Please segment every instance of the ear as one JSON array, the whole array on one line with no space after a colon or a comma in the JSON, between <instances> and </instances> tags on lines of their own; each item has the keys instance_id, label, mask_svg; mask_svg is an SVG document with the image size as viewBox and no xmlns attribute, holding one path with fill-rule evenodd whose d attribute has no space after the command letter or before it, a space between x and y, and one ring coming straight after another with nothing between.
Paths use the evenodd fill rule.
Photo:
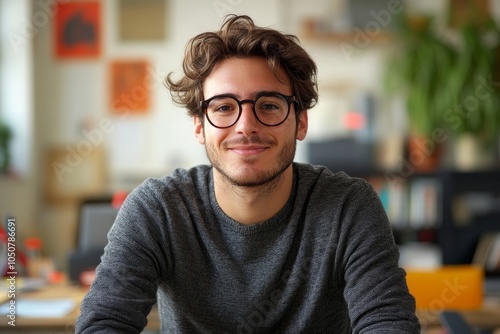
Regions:
<instances>
[{"instance_id":1,"label":"ear","mask_svg":"<svg viewBox=\"0 0 500 334\"><path fill-rule=\"evenodd\" d=\"M194 130L195 136L200 144L204 145L205 144L205 140L203 123L200 117L196 116L193 117L194 125Z\"/></svg>"},{"instance_id":2,"label":"ear","mask_svg":"<svg viewBox=\"0 0 500 334\"><path fill-rule=\"evenodd\" d=\"M305 139L307 133L308 125L308 111L309 110L305 109L300 113L299 119L297 125L297 132L296 139L301 141Z\"/></svg>"}]
</instances>

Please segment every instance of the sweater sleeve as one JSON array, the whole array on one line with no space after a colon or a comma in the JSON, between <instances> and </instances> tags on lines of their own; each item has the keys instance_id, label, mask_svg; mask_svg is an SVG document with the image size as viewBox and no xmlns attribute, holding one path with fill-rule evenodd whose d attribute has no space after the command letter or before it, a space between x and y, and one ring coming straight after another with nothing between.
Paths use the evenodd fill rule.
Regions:
<instances>
[{"instance_id":1,"label":"sweater sleeve","mask_svg":"<svg viewBox=\"0 0 500 334\"><path fill-rule=\"evenodd\" d=\"M108 243L100 263L96 270L96 277L89 291L82 302L80 315L76 324L75 333L108 333L112 332L127 333L140 333L147 324L147 316L155 302L160 272L165 264L160 259L164 250L160 245L160 233L157 222L161 220L161 211L155 205L150 192L146 191L147 187L142 186L130 194L120 210L113 226L108 234Z\"/></svg>"},{"instance_id":2,"label":"sweater sleeve","mask_svg":"<svg viewBox=\"0 0 500 334\"><path fill-rule=\"evenodd\" d=\"M420 326L415 313L415 300L409 293L406 283L405 272L398 264L399 256L398 248L395 244L391 228L385 212L377 194L367 182L362 181L359 190L352 193L346 201L351 204L342 213L340 219L342 233L339 239L342 251L343 280L345 285L344 296L348 306L353 333L420 333Z\"/></svg>"}]
</instances>

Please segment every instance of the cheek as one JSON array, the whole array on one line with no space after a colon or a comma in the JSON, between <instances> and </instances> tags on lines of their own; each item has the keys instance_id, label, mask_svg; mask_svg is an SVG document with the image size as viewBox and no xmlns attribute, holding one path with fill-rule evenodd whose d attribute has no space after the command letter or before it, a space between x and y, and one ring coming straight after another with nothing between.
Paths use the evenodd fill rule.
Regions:
<instances>
[{"instance_id":1,"label":"cheek","mask_svg":"<svg viewBox=\"0 0 500 334\"><path fill-rule=\"evenodd\" d=\"M204 144L209 144L213 146L220 146L223 141L227 138L227 133L222 130L211 128L207 129L205 129L203 133L204 135Z\"/></svg>"}]
</instances>

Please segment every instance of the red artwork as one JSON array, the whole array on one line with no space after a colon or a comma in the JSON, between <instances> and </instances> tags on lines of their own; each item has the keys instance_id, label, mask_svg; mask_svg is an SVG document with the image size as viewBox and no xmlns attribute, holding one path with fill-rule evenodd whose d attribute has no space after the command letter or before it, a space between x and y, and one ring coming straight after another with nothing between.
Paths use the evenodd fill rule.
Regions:
<instances>
[{"instance_id":1,"label":"red artwork","mask_svg":"<svg viewBox=\"0 0 500 334\"><path fill-rule=\"evenodd\" d=\"M55 53L58 58L94 58L99 56L101 51L101 5L99 1L74 1L66 3L58 3L55 18Z\"/></svg>"},{"instance_id":2,"label":"red artwork","mask_svg":"<svg viewBox=\"0 0 500 334\"><path fill-rule=\"evenodd\" d=\"M150 103L151 77L148 71L148 62L145 60L117 60L110 63L111 88L111 108L113 113L120 114L127 113L140 114L148 112Z\"/></svg>"}]
</instances>

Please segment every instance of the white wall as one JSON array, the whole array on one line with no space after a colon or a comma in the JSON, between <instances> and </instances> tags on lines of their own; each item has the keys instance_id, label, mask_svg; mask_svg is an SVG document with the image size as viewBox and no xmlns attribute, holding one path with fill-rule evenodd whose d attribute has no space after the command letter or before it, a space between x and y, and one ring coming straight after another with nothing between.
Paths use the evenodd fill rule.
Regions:
<instances>
[{"instance_id":1,"label":"white wall","mask_svg":"<svg viewBox=\"0 0 500 334\"><path fill-rule=\"evenodd\" d=\"M0 81L0 114L11 128L14 134L11 150L12 158L12 168L21 175L28 175L31 171L31 153L33 137L33 123L32 118L33 102L31 98L33 92L32 79L33 81L32 46L27 37L26 33L18 23L20 17L27 17L31 9L30 1L24 0L13 2L0 0L0 12L7 14L0 21L2 36L0 43L1 62Z\"/></svg>"},{"instance_id":2,"label":"white wall","mask_svg":"<svg viewBox=\"0 0 500 334\"><path fill-rule=\"evenodd\" d=\"M18 240L35 233L37 202L36 171L34 167L34 157L35 153L33 147L34 138L33 85L33 48L27 32L19 23L21 19L28 18L31 12L31 0L25 0L11 1L7 0L0 0L0 33L2 37L0 41L0 115L10 127L13 133L11 145L11 166L14 174L10 176L0 175L0 221L3 225L5 217L11 216L16 219Z\"/></svg>"}]
</instances>

